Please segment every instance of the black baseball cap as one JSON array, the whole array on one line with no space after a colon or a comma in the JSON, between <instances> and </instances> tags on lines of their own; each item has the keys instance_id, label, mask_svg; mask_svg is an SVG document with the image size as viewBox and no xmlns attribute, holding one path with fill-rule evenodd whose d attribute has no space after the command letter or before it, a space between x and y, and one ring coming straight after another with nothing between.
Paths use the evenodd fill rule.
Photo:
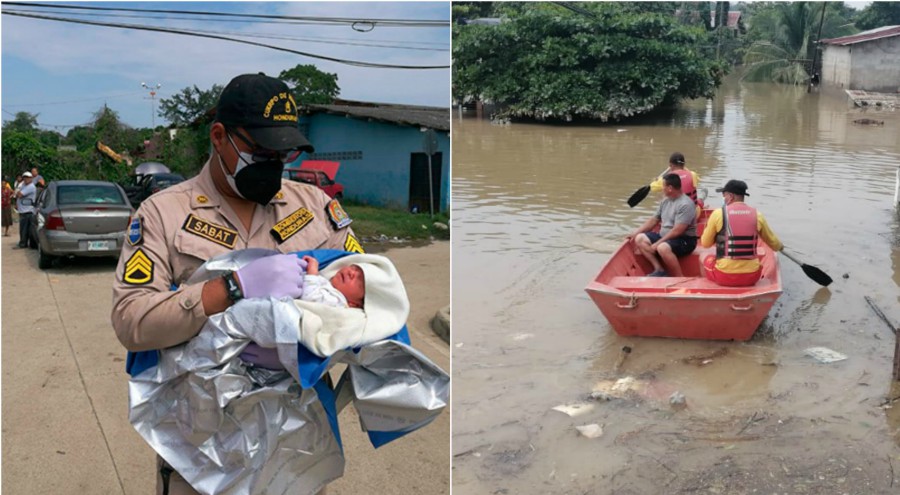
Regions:
<instances>
[{"instance_id":1,"label":"black baseball cap","mask_svg":"<svg viewBox=\"0 0 900 495\"><path fill-rule=\"evenodd\" d=\"M260 73L240 75L231 80L222 92L216 107L216 121L225 125L244 128L258 145L269 150L279 151L298 149L302 151L313 152L314 148L298 129L298 114L297 105L288 86L280 80Z\"/></svg>"},{"instance_id":2,"label":"black baseball cap","mask_svg":"<svg viewBox=\"0 0 900 495\"><path fill-rule=\"evenodd\" d=\"M728 192L742 196L750 196L747 192L748 187L746 183L742 181L738 180L729 180L724 187L718 188L714 190L717 192Z\"/></svg>"},{"instance_id":3,"label":"black baseball cap","mask_svg":"<svg viewBox=\"0 0 900 495\"><path fill-rule=\"evenodd\" d=\"M670 155L669 162L670 163L674 164L683 165L685 164L685 158L683 154L679 152L675 152Z\"/></svg>"}]
</instances>

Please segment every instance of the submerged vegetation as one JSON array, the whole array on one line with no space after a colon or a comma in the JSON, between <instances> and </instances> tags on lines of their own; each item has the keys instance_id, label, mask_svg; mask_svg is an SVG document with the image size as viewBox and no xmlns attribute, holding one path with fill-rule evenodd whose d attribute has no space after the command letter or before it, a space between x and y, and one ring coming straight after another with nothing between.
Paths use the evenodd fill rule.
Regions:
<instances>
[{"instance_id":1,"label":"submerged vegetation","mask_svg":"<svg viewBox=\"0 0 900 495\"><path fill-rule=\"evenodd\" d=\"M479 99L503 105L506 116L546 119L592 118L607 121L640 114L681 99L712 96L726 71L726 64L712 59L704 50L707 34L704 28L682 24L670 14L633 10L611 3L579 4L579 13L563 9L555 5L539 4L521 5L498 25L475 25L457 26L454 32L453 55L454 62L453 85L454 97L459 101Z\"/></svg>"},{"instance_id":2,"label":"submerged vegetation","mask_svg":"<svg viewBox=\"0 0 900 495\"><path fill-rule=\"evenodd\" d=\"M814 83L821 66L821 49L818 40L852 35L862 30L900 23L900 2L874 2L858 11L841 2L453 2L453 96L457 103L485 102L497 105L499 118L514 117L539 120L570 120L577 119L618 120L641 114L685 98L711 97L727 72L740 70L743 80L792 84Z\"/></svg>"}]
</instances>

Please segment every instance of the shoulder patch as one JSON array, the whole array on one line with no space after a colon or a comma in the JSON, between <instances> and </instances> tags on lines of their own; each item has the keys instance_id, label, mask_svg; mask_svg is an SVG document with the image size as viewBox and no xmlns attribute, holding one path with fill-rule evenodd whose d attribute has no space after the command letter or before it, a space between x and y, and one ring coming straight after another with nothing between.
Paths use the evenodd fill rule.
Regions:
<instances>
[{"instance_id":1,"label":"shoulder patch","mask_svg":"<svg viewBox=\"0 0 900 495\"><path fill-rule=\"evenodd\" d=\"M332 223L335 229L338 230L346 227L352 223L352 219L350 218L337 200L333 199L326 205L326 212L329 219Z\"/></svg>"},{"instance_id":2,"label":"shoulder patch","mask_svg":"<svg viewBox=\"0 0 900 495\"><path fill-rule=\"evenodd\" d=\"M366 254L363 248L357 239L352 234L348 234L344 244L344 251Z\"/></svg>"},{"instance_id":3,"label":"shoulder patch","mask_svg":"<svg viewBox=\"0 0 900 495\"><path fill-rule=\"evenodd\" d=\"M238 234L237 231L221 226L210 223L197 217L190 213L185 221L182 229L188 232L216 243L231 249L235 247Z\"/></svg>"},{"instance_id":4,"label":"shoulder patch","mask_svg":"<svg viewBox=\"0 0 900 495\"><path fill-rule=\"evenodd\" d=\"M199 195L196 197L196 201L201 204L204 204L208 202L208 198L204 195Z\"/></svg>"},{"instance_id":5,"label":"shoulder patch","mask_svg":"<svg viewBox=\"0 0 900 495\"><path fill-rule=\"evenodd\" d=\"M292 213L274 225L270 232L277 242L281 244L308 225L314 218L314 214L305 207L304 206Z\"/></svg>"},{"instance_id":6,"label":"shoulder patch","mask_svg":"<svg viewBox=\"0 0 900 495\"><path fill-rule=\"evenodd\" d=\"M129 226L128 233L128 241L130 245L135 246L142 243L143 239L142 234L142 222L141 217L135 216L132 220Z\"/></svg>"},{"instance_id":7,"label":"shoulder patch","mask_svg":"<svg viewBox=\"0 0 900 495\"><path fill-rule=\"evenodd\" d=\"M152 260L145 254L141 248L138 248L125 263L123 278L124 282L130 285L145 285L153 281L154 264Z\"/></svg>"}]
</instances>

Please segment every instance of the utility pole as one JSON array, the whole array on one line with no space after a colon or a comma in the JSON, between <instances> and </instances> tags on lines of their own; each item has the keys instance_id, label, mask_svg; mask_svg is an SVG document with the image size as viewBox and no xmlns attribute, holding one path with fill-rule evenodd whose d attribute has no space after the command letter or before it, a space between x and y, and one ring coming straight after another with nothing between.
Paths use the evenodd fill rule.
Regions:
<instances>
[{"instance_id":1,"label":"utility pole","mask_svg":"<svg viewBox=\"0 0 900 495\"><path fill-rule=\"evenodd\" d=\"M149 86L144 82L140 84L143 88L149 90L150 97L144 99L151 99L151 110L152 128L155 129L155 101L156 91L162 86L158 82L155 87Z\"/></svg>"},{"instance_id":2,"label":"utility pole","mask_svg":"<svg viewBox=\"0 0 900 495\"><path fill-rule=\"evenodd\" d=\"M814 48L811 74L810 77L810 83L808 86L808 94L811 90L814 79L820 82L816 72L816 64L819 54L820 47L819 43L824 22L824 19L827 6L827 2L822 2L822 14L820 19L820 23Z\"/></svg>"}]
</instances>

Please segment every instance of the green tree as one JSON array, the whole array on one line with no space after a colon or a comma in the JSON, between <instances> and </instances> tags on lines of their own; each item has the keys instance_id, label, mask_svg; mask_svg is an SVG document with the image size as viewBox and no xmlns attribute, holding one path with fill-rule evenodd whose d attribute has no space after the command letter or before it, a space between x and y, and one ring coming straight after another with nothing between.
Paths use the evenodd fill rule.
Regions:
<instances>
[{"instance_id":1,"label":"green tree","mask_svg":"<svg viewBox=\"0 0 900 495\"><path fill-rule=\"evenodd\" d=\"M78 151L92 150L96 142L94 135L93 128L89 126L75 126L69 130L63 140L63 144L75 146Z\"/></svg>"},{"instance_id":2,"label":"green tree","mask_svg":"<svg viewBox=\"0 0 900 495\"><path fill-rule=\"evenodd\" d=\"M174 139L165 138L161 140L160 159L165 164L174 172L189 177L196 175L202 167L208 156L209 144L209 129L205 124L178 129Z\"/></svg>"},{"instance_id":3,"label":"green tree","mask_svg":"<svg viewBox=\"0 0 900 495\"><path fill-rule=\"evenodd\" d=\"M2 172L4 176L13 179L18 174L37 166L45 170L55 157L55 150L44 145L36 138L33 132L11 131L4 130L2 134ZM47 173L48 180L54 176Z\"/></svg>"},{"instance_id":4,"label":"green tree","mask_svg":"<svg viewBox=\"0 0 900 495\"><path fill-rule=\"evenodd\" d=\"M813 59L817 54L816 38L822 17L822 8L826 9L822 31L822 39L843 36L851 34L856 31L846 17L846 10L841 2L786 2L769 4L756 12L751 21L750 34L755 40L743 58L747 68L744 78L751 81L771 81L801 85L809 81Z\"/></svg>"},{"instance_id":5,"label":"green tree","mask_svg":"<svg viewBox=\"0 0 900 495\"><path fill-rule=\"evenodd\" d=\"M459 23L465 20L469 20L493 16L494 8L494 2L475 2L469 1L467 2L453 2L451 14L454 23Z\"/></svg>"},{"instance_id":6,"label":"green tree","mask_svg":"<svg viewBox=\"0 0 900 495\"><path fill-rule=\"evenodd\" d=\"M278 77L289 86L298 105L315 104L331 104L340 92L337 74L324 72L309 64L302 64L281 72Z\"/></svg>"},{"instance_id":7,"label":"green tree","mask_svg":"<svg viewBox=\"0 0 900 495\"><path fill-rule=\"evenodd\" d=\"M900 2L889 2L875 1L866 6L859 15L855 23L858 28L863 30L867 30L885 26L900 25Z\"/></svg>"},{"instance_id":8,"label":"green tree","mask_svg":"<svg viewBox=\"0 0 900 495\"><path fill-rule=\"evenodd\" d=\"M650 111L659 106L673 103L680 98L711 97L724 74L725 66L701 53L699 46L707 41L704 29L681 25L670 12L665 14L632 12L620 5L611 3L578 3L575 11L525 6L523 13L497 26L454 26L453 83L454 98L460 101L479 99L503 105L505 115L541 119L564 119L583 118L616 120Z\"/></svg>"},{"instance_id":9,"label":"green tree","mask_svg":"<svg viewBox=\"0 0 900 495\"><path fill-rule=\"evenodd\" d=\"M17 112L12 120L8 120L4 122L2 128L3 132L33 132L38 130L38 114L33 114L23 111Z\"/></svg>"},{"instance_id":10,"label":"green tree","mask_svg":"<svg viewBox=\"0 0 900 495\"><path fill-rule=\"evenodd\" d=\"M159 116L163 117L177 127L185 127L196 121L216 105L223 89L222 85L214 85L208 90L201 90L195 85L191 87L185 87L171 98L164 98L160 100Z\"/></svg>"}]
</instances>

